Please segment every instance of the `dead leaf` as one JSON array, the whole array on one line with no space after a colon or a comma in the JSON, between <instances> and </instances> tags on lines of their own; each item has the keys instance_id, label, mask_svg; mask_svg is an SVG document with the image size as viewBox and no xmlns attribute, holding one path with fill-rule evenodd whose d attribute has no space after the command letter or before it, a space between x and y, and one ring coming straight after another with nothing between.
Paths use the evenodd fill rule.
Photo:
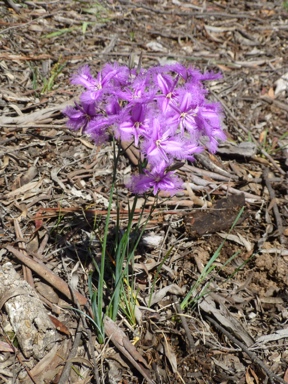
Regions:
<instances>
[{"instance_id":1,"label":"dead leaf","mask_svg":"<svg viewBox=\"0 0 288 384\"><path fill-rule=\"evenodd\" d=\"M42 182L42 180L35 182L31 182L15 190L10 192L5 195L4 196L5 199L13 198L14 197L15 199L16 196L23 195L25 192L37 189L41 186Z\"/></svg>"},{"instance_id":2,"label":"dead leaf","mask_svg":"<svg viewBox=\"0 0 288 384\"><path fill-rule=\"evenodd\" d=\"M40 229L42 227L44 223L42 218L43 216L42 210L40 209L41 210L37 211L34 217L34 222L36 231Z\"/></svg>"},{"instance_id":3,"label":"dead leaf","mask_svg":"<svg viewBox=\"0 0 288 384\"><path fill-rule=\"evenodd\" d=\"M217 309L215 302L212 297L217 296L212 293L208 295L202 300L200 304L200 308L204 311L214 316L219 322L222 326L228 328L232 332L239 338L249 347L254 344L254 340L247 332L242 325L236 318L232 316L223 303L217 303L220 304L220 309Z\"/></svg>"},{"instance_id":4,"label":"dead leaf","mask_svg":"<svg viewBox=\"0 0 288 384\"><path fill-rule=\"evenodd\" d=\"M186 288L185 287L181 288L177 285L175 284L171 284L161 289L153 294L150 300L150 297L147 297L146 300L147 304L149 302L151 306L152 306L160 301L166 296L168 292L174 295L177 295L182 296L185 294L186 290Z\"/></svg>"},{"instance_id":5,"label":"dead leaf","mask_svg":"<svg viewBox=\"0 0 288 384\"><path fill-rule=\"evenodd\" d=\"M52 383L56 375L63 369L63 365L68 357L69 351L71 344L70 340L64 340L59 344L55 344L51 350L30 370L30 373L34 379L36 383L41 383L48 382ZM31 379L28 377L23 384L31 384Z\"/></svg>"},{"instance_id":6,"label":"dead leaf","mask_svg":"<svg viewBox=\"0 0 288 384\"><path fill-rule=\"evenodd\" d=\"M32 181L37 174L38 174L38 170L36 166L31 166L23 176L21 177L20 182L20 186L22 186Z\"/></svg>"},{"instance_id":7,"label":"dead leaf","mask_svg":"<svg viewBox=\"0 0 288 384\"><path fill-rule=\"evenodd\" d=\"M275 98L275 94L273 89L271 86L268 91L268 97L271 97L269 98L274 99Z\"/></svg>"},{"instance_id":8,"label":"dead leaf","mask_svg":"<svg viewBox=\"0 0 288 384\"><path fill-rule=\"evenodd\" d=\"M149 367L147 363L141 355L137 350L135 346L130 342L128 338L122 330L118 327L116 323L106 316L105 315L104 321L105 333L110 339L115 346L130 362L141 374L145 378L149 384L155 384L151 378L149 372Z\"/></svg>"},{"instance_id":9,"label":"dead leaf","mask_svg":"<svg viewBox=\"0 0 288 384\"><path fill-rule=\"evenodd\" d=\"M288 369L286 369L284 376L284 378L283 378L286 383L288 383Z\"/></svg>"},{"instance_id":10,"label":"dead leaf","mask_svg":"<svg viewBox=\"0 0 288 384\"><path fill-rule=\"evenodd\" d=\"M9 164L10 157L6 155L4 155L2 159L1 166L1 170L4 170Z\"/></svg>"},{"instance_id":11,"label":"dead leaf","mask_svg":"<svg viewBox=\"0 0 288 384\"><path fill-rule=\"evenodd\" d=\"M62 333L67 335L68 336L72 335L71 334L69 330L63 323L53 316L51 315L49 315L49 317L52 322L57 330L58 331Z\"/></svg>"},{"instance_id":12,"label":"dead leaf","mask_svg":"<svg viewBox=\"0 0 288 384\"><path fill-rule=\"evenodd\" d=\"M263 345L267 343L268 342L275 341L284 338L288 338L288 330L286 327L285 329L281 329L272 334L260 336L261 337L257 338L256 343L258 345Z\"/></svg>"},{"instance_id":13,"label":"dead leaf","mask_svg":"<svg viewBox=\"0 0 288 384\"><path fill-rule=\"evenodd\" d=\"M259 384L259 381L257 376L255 372L251 367L252 366L248 366L248 367L245 374L246 382L248 384Z\"/></svg>"},{"instance_id":14,"label":"dead leaf","mask_svg":"<svg viewBox=\"0 0 288 384\"><path fill-rule=\"evenodd\" d=\"M51 286L42 282L37 282L35 285L37 292L50 302L54 304L58 304L59 300L59 297Z\"/></svg>"},{"instance_id":15,"label":"dead leaf","mask_svg":"<svg viewBox=\"0 0 288 384\"><path fill-rule=\"evenodd\" d=\"M253 246L250 241L246 240L241 234L237 233L237 235L233 235L228 233L217 233L220 237L228 240L233 241L238 244L242 245L246 248L247 252L251 252L251 251L253 248Z\"/></svg>"},{"instance_id":16,"label":"dead leaf","mask_svg":"<svg viewBox=\"0 0 288 384\"><path fill-rule=\"evenodd\" d=\"M57 183L63 190L65 192L66 192L66 188L64 184L58 177L58 172L59 172L61 168L53 168L51 172L51 179Z\"/></svg>"},{"instance_id":17,"label":"dead leaf","mask_svg":"<svg viewBox=\"0 0 288 384\"><path fill-rule=\"evenodd\" d=\"M288 90L288 72L283 75L277 80L275 82L276 87L275 90L275 96L277 96L279 94Z\"/></svg>"},{"instance_id":18,"label":"dead leaf","mask_svg":"<svg viewBox=\"0 0 288 384\"><path fill-rule=\"evenodd\" d=\"M9 352L13 353L15 352L15 348L12 347L12 346L5 342L1 341L0 342L0 351L3 352Z\"/></svg>"},{"instance_id":19,"label":"dead leaf","mask_svg":"<svg viewBox=\"0 0 288 384\"><path fill-rule=\"evenodd\" d=\"M164 338L164 342L163 344L165 352L165 356L166 356L171 366L173 373L176 373L178 369L177 366L177 360L176 355L173 351L171 346L168 341L167 338L163 332L162 334Z\"/></svg>"}]
</instances>

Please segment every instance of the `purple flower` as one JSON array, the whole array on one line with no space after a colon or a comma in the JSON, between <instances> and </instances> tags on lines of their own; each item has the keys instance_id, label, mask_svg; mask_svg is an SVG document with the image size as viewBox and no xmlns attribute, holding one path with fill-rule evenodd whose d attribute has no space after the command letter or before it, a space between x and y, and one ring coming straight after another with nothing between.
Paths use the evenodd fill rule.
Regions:
<instances>
[{"instance_id":1,"label":"purple flower","mask_svg":"<svg viewBox=\"0 0 288 384\"><path fill-rule=\"evenodd\" d=\"M199 128L202 132L202 135L206 137L205 145L206 145L210 152L215 153L217 149L218 144L217 140L225 140L226 136L222 128L222 116L220 106L218 103L212 103L208 104L205 104L199 107L199 112L196 120Z\"/></svg>"},{"instance_id":2,"label":"purple flower","mask_svg":"<svg viewBox=\"0 0 288 384\"><path fill-rule=\"evenodd\" d=\"M130 183L127 184L127 187L135 193L138 194L142 194L152 188L155 196L159 190L166 191L172 195L176 193L181 187L183 183L173 172L169 171L167 173L167 165L165 161L161 161L158 165L154 166L150 171L144 170L145 174L137 175L132 177Z\"/></svg>"},{"instance_id":3,"label":"purple flower","mask_svg":"<svg viewBox=\"0 0 288 384\"><path fill-rule=\"evenodd\" d=\"M77 85L81 85L87 89L91 89L95 88L97 84L97 80L91 75L90 69L88 65L85 65L85 66L81 68L78 70L78 74L72 76L71 80L71 84Z\"/></svg>"},{"instance_id":4,"label":"purple flower","mask_svg":"<svg viewBox=\"0 0 288 384\"><path fill-rule=\"evenodd\" d=\"M137 104L141 103L146 104L150 102L154 99L156 92L155 88L151 87L147 88L147 78L142 75L138 77L136 77L133 82L122 89L118 90L115 90L115 94L118 98L126 101L130 103L130 105Z\"/></svg>"},{"instance_id":5,"label":"purple flower","mask_svg":"<svg viewBox=\"0 0 288 384\"><path fill-rule=\"evenodd\" d=\"M179 160L188 159L192 161L194 159L192 154L201 152L202 148L197 143L193 142L186 141L178 135L175 135L169 128L165 128L165 120L161 124L158 118L154 118L150 123L149 130L149 134L143 144L142 149L147 158L149 163L156 164L163 160L167 163L171 162L171 157Z\"/></svg>"},{"instance_id":6,"label":"purple flower","mask_svg":"<svg viewBox=\"0 0 288 384\"><path fill-rule=\"evenodd\" d=\"M73 130L77 130L81 129L85 130L91 119L97 115L96 111L95 104L91 104L79 103L80 104L75 103L75 107L69 106L64 109L63 114L64 114L68 117L67 126Z\"/></svg>"},{"instance_id":7,"label":"purple flower","mask_svg":"<svg viewBox=\"0 0 288 384\"><path fill-rule=\"evenodd\" d=\"M195 86L193 91L189 91L181 89L179 96L179 101L177 105L171 103L171 107L174 111L170 113L170 115L167 120L170 125L175 128L179 127L181 133L183 137L185 132L185 131L189 133L192 140L198 140L200 132L198 130L197 120L197 116L199 112L199 104L201 104L202 99L202 95L198 86Z\"/></svg>"},{"instance_id":8,"label":"purple flower","mask_svg":"<svg viewBox=\"0 0 288 384\"><path fill-rule=\"evenodd\" d=\"M222 78L222 75L219 73L210 72L206 72L203 74L198 70L192 67L186 67L183 65L179 63L175 63L167 66L167 70L174 72L182 77L186 82L191 83L198 83L202 81L206 81L216 80Z\"/></svg>"},{"instance_id":9,"label":"purple flower","mask_svg":"<svg viewBox=\"0 0 288 384\"><path fill-rule=\"evenodd\" d=\"M143 193L152 188L155 195L161 189L172 194L181 187L181 180L174 174L175 168L168 168L176 161L188 160L194 161L193 155L202 151L205 146L212 154L217 150L218 140L226 140L222 127L222 110L220 104L208 101L206 97L208 93L202 82L217 79L221 76L212 72L206 72L202 74L199 70L177 63L172 65L158 66L148 69L131 69L126 66L121 66L116 63L105 65L95 78L87 65L80 69L76 75L72 77L72 84L81 85L86 89L80 96L80 102L73 107L66 108L64 113L68 118L67 125L72 129L82 129L97 143L103 142L111 134L124 141L134 140L134 144L139 148L141 158L146 159L147 165L143 174L132 177L129 186L136 193Z\"/></svg>"},{"instance_id":10,"label":"purple flower","mask_svg":"<svg viewBox=\"0 0 288 384\"><path fill-rule=\"evenodd\" d=\"M157 73L156 80L158 85L162 93L158 95L157 94L157 99L160 106L161 111L165 114L170 108L169 108L171 104L178 95L178 93L175 89L179 79L178 75L174 80L171 76L159 73L158 75Z\"/></svg>"},{"instance_id":11,"label":"purple flower","mask_svg":"<svg viewBox=\"0 0 288 384\"><path fill-rule=\"evenodd\" d=\"M108 132L108 128L111 124L108 118L98 117L99 118L96 117L91 120L87 126L86 133L86 134L90 136L94 142L98 145L103 143L108 140L109 135Z\"/></svg>"},{"instance_id":12,"label":"purple flower","mask_svg":"<svg viewBox=\"0 0 288 384\"><path fill-rule=\"evenodd\" d=\"M84 86L88 90L81 94L80 98L82 102L89 104L97 101L102 98L104 93L113 93L113 88L116 83L119 87L119 84L125 84L129 75L126 67L121 67L117 65L106 64L103 68L98 74L96 78L92 77L89 67L87 65L80 69L77 75L73 77L71 83Z\"/></svg>"},{"instance_id":13,"label":"purple flower","mask_svg":"<svg viewBox=\"0 0 288 384\"><path fill-rule=\"evenodd\" d=\"M120 138L124 141L130 140L133 136L136 147L139 143L140 135L145 136L149 127L148 126L148 122L146 116L147 109L146 105L141 103L136 103L129 111L128 107L119 117L119 124L116 126L115 131L116 137Z\"/></svg>"},{"instance_id":14,"label":"purple flower","mask_svg":"<svg viewBox=\"0 0 288 384\"><path fill-rule=\"evenodd\" d=\"M121 106L120 106L118 98L114 95L110 95L112 96L106 97L105 102L104 109L105 107L105 114L108 116L117 118L121 112L122 110Z\"/></svg>"}]
</instances>

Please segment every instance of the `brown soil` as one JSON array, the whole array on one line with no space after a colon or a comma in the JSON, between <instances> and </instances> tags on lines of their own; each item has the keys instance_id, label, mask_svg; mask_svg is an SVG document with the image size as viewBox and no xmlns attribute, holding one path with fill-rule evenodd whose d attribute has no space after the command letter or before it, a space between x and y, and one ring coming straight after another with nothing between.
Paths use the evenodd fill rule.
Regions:
<instances>
[{"instance_id":1,"label":"brown soil","mask_svg":"<svg viewBox=\"0 0 288 384\"><path fill-rule=\"evenodd\" d=\"M16 293L1 291L0 366L0 383L246 383L287 383L288 297L288 186L287 75L288 1L127 1L20 1L14 4L7 0L0 2L0 127L0 268L10 261L20 276L34 286L57 328L58 335L53 349L39 357L25 354L18 342L6 305ZM91 322L69 307L79 308L90 316L89 304L88 277L101 257L100 240L103 236L112 176L113 144L96 147L88 137L67 129L62 110L79 96L80 90L70 84L69 78L84 64L89 64L94 75L107 61L127 64L132 52L136 64L141 52L143 67L178 61L205 70L222 71L223 79L208 84L211 99L220 101L224 109L228 140L215 155L204 154L180 169L179 174L192 187L169 199L160 197L137 251L131 273L136 283L134 295L138 294L134 322L121 311L113 325L107 323L105 344L99 344ZM134 166L129 155L122 157L119 166L118 186L121 214L121 230L126 230L128 202L133 200L122 182ZM113 265L113 244L115 240L116 204L112 206L107 262ZM200 274L218 249L219 254L208 276L202 279ZM178 304L196 283L190 304L181 309ZM105 306L111 296L110 279L108 275L105 290ZM154 200L151 195L148 201L140 200L139 208L145 206L145 215ZM80 293L71 297L66 283L72 284ZM161 238L157 246L148 245L149 236ZM43 272L45 267L61 279L55 281ZM230 228L242 208L243 212L235 228ZM153 305L148 305L149 295L153 293ZM34 268L28 260L40 261Z\"/></svg>"}]
</instances>

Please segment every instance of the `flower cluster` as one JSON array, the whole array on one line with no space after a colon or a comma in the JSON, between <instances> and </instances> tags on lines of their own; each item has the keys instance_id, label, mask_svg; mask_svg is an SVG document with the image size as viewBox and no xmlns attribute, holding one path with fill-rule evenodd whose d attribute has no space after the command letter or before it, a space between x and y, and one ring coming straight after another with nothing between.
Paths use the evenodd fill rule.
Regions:
<instances>
[{"instance_id":1,"label":"flower cluster","mask_svg":"<svg viewBox=\"0 0 288 384\"><path fill-rule=\"evenodd\" d=\"M146 166L141 174L132 176L128 186L134 193L143 193L152 188L155 195L160 190L167 191L171 194L181 188L182 182L175 174L172 167L176 162L186 160L194 161L194 155L206 148L212 153L216 152L218 140L225 140L225 135L221 127L222 113L219 103L209 102L206 97L207 93L202 81L218 79L221 75L210 72L203 74L197 70L177 63L177 64L153 67L147 70L142 69L138 70L115 64L106 64L96 77L93 77L88 66L84 66L72 77L71 84L84 86L85 90L74 107L69 107L64 110L64 114L68 117L67 125L72 129L76 130L80 129L91 137L98 144L104 142L112 134L118 141L131 141L139 149Z\"/></svg>"}]
</instances>

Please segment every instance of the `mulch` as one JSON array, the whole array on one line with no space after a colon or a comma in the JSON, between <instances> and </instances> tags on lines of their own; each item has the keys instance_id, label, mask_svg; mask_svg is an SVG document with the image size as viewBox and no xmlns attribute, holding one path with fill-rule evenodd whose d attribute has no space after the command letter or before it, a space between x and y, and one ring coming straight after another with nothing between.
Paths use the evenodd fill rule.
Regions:
<instances>
[{"instance_id":1,"label":"mulch","mask_svg":"<svg viewBox=\"0 0 288 384\"><path fill-rule=\"evenodd\" d=\"M0 127L0 275L4 277L0 283L0 381L7 383L246 383L288 383L287 323L288 257L288 130L288 65L287 60L288 16L287 1L242 2L238 1L105 1L6 1L0 3ZM104 230L113 170L113 145L95 146L90 138L68 129L62 111L76 100L80 91L68 81L80 66L88 63L94 75L107 61L127 64L129 60L136 65L141 55L143 68L177 61L200 69L222 72L223 78L208 84L211 99L221 102L225 113L224 122L228 140L220 145L216 154L201 153L193 164L186 164L177 171L185 183L185 188L170 199L165 196L140 198L134 219L136 223L142 213L146 218L152 204L156 205L140 244L131 273L136 279L137 304L134 323L121 312L115 322L105 318L105 344L99 344L92 323L84 314L91 316L87 281L101 255L100 239ZM35 335L35 319L27 319L31 332L29 346L22 342L11 305L24 295L32 295L26 282L34 289L55 329L53 345L36 344L44 338L38 323L39 339ZM118 199L113 201L111 216L111 243L117 220L117 200L119 205L120 223L124 231L133 196L125 189L125 179L134 170L133 155L128 153L120 158L117 177ZM187 307L179 305L193 284L195 289ZM203 274L216 251L218 255L206 279ZM111 294L107 276L106 300Z\"/></svg>"}]
</instances>

